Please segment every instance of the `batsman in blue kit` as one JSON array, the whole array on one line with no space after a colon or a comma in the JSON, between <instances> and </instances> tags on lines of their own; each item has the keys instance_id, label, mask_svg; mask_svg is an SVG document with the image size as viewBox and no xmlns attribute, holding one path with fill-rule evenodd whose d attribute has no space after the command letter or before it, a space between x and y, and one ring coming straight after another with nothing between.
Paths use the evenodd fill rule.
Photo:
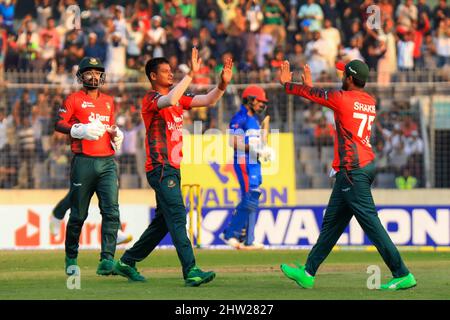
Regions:
<instances>
[{"instance_id":1,"label":"batsman in blue kit","mask_svg":"<svg viewBox=\"0 0 450 320\"><path fill-rule=\"evenodd\" d=\"M232 118L230 123L231 137L230 143L234 149L234 167L241 189L241 200L233 213L230 223L221 235L222 240L229 245L237 249L263 249L263 245L255 242L254 232L261 193L260 186L262 182L261 169L261 160L266 161L270 161L273 156L273 150L266 145L269 122L270 118L266 113L267 108L266 103L268 102L264 89L255 85L251 85L244 90L242 95L243 103L240 109Z\"/></svg>"}]
</instances>

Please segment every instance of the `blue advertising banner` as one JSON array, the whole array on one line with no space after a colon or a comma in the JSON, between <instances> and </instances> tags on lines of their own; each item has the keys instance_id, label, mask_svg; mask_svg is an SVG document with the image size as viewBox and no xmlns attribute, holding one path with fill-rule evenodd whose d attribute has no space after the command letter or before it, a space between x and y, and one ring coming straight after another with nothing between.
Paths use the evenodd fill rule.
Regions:
<instances>
[{"instance_id":1,"label":"blue advertising banner","mask_svg":"<svg viewBox=\"0 0 450 320\"><path fill-rule=\"evenodd\" d=\"M403 246L450 246L450 206L377 206L379 217L394 243ZM310 246L315 244L319 234L324 212L326 206L296 206L294 207L276 207L260 208L255 229L255 240L269 246ZM233 208L204 208L202 214L203 218L201 232L201 246L208 246L225 245L219 236L230 221ZM372 245L354 217L339 240L337 244L342 246L351 245L362 246ZM173 245L168 234L159 245ZM154 208L151 208L150 219L155 215ZM196 220L194 215L194 232L196 235Z\"/></svg>"}]
</instances>

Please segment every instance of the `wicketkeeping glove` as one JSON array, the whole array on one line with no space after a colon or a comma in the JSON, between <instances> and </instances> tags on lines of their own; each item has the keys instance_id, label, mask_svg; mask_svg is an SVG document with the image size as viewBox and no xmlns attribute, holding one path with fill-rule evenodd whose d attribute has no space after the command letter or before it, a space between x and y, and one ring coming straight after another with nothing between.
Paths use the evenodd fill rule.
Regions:
<instances>
[{"instance_id":1,"label":"wicketkeeping glove","mask_svg":"<svg viewBox=\"0 0 450 320\"><path fill-rule=\"evenodd\" d=\"M123 142L124 136L123 132L116 126L114 126L116 125L112 126L106 130L110 133L111 139L111 144L114 150L117 152L120 150Z\"/></svg>"},{"instance_id":2,"label":"wicketkeeping glove","mask_svg":"<svg viewBox=\"0 0 450 320\"><path fill-rule=\"evenodd\" d=\"M78 123L79 124L74 124L71 129L70 134L73 138L79 139L94 140L98 140L104 134L106 130L104 125L103 124L100 120L97 120L86 124Z\"/></svg>"}]
</instances>

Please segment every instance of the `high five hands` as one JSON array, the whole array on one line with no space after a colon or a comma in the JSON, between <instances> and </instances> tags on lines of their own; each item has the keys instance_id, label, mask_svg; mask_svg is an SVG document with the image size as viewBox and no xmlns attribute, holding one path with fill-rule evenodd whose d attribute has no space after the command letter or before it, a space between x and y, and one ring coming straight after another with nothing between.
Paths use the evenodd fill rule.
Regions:
<instances>
[{"instance_id":1,"label":"high five hands","mask_svg":"<svg viewBox=\"0 0 450 320\"><path fill-rule=\"evenodd\" d=\"M305 85L310 87L314 86L313 85L312 79L311 72L310 68L308 64L306 64L305 63L303 72L301 76L301 78L304 86Z\"/></svg>"},{"instance_id":2,"label":"high five hands","mask_svg":"<svg viewBox=\"0 0 450 320\"><path fill-rule=\"evenodd\" d=\"M233 62L232 58L227 58L224 63L224 65L221 74L221 82L225 85L226 85L231 81L232 75Z\"/></svg>"},{"instance_id":3,"label":"high five hands","mask_svg":"<svg viewBox=\"0 0 450 320\"><path fill-rule=\"evenodd\" d=\"M196 47L193 47L191 53L191 70L190 75L191 77L200 70L201 64L202 64L202 60L200 57L199 59L198 50Z\"/></svg>"},{"instance_id":4,"label":"high five hands","mask_svg":"<svg viewBox=\"0 0 450 320\"><path fill-rule=\"evenodd\" d=\"M280 78L279 80L282 85L283 85L287 82L291 82L292 78L293 72L290 71L290 66L289 61L286 60L282 63L281 68ZM301 78L304 85L312 87L313 83L312 82L311 70L308 64L307 63L304 67L303 74L302 72Z\"/></svg>"},{"instance_id":5,"label":"high five hands","mask_svg":"<svg viewBox=\"0 0 450 320\"><path fill-rule=\"evenodd\" d=\"M293 73L290 70L290 66L289 61L285 60L281 65L280 69L281 69L279 80L282 85L284 86L286 82L291 82Z\"/></svg>"},{"instance_id":6,"label":"high five hands","mask_svg":"<svg viewBox=\"0 0 450 320\"><path fill-rule=\"evenodd\" d=\"M232 76L233 61L232 58L227 58L224 63L223 69L221 73L221 78L222 84L226 86L231 80ZM195 73L196 73L200 70L202 62L202 60L199 56L198 51L199 50L195 47L192 48L191 57L191 67L190 76L193 77Z\"/></svg>"}]
</instances>

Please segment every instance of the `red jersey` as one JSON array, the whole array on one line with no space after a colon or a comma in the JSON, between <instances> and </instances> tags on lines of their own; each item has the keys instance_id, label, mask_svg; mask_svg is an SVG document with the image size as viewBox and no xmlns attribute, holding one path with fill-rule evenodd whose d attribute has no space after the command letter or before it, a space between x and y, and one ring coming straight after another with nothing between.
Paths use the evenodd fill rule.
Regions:
<instances>
[{"instance_id":1,"label":"red jersey","mask_svg":"<svg viewBox=\"0 0 450 320\"><path fill-rule=\"evenodd\" d=\"M363 91L328 90L291 83L285 83L285 89L286 93L300 96L329 108L333 110L336 128L334 150L334 156L333 167L337 172L341 169L351 170L363 167L373 161L375 157L370 142L372 124L376 117L375 99L367 93Z\"/></svg>"},{"instance_id":2,"label":"red jersey","mask_svg":"<svg viewBox=\"0 0 450 320\"><path fill-rule=\"evenodd\" d=\"M146 173L161 165L170 165L175 168L179 169L183 155L182 150L183 110L191 110L190 104L194 96L186 94L181 97L177 105L172 106L160 109L157 105L159 98L163 96L155 91L149 91L144 97L142 101L142 115L146 130L146 139L145 143L147 156L146 163Z\"/></svg>"},{"instance_id":3,"label":"red jersey","mask_svg":"<svg viewBox=\"0 0 450 320\"><path fill-rule=\"evenodd\" d=\"M97 99L92 98L83 89L69 95L65 100L62 107L58 110L58 119L56 123L55 130L70 135L71 126L78 123L86 124L97 119L98 119L107 127L115 124L113 98L100 92ZM76 139L71 136L71 151L77 154L82 154L90 156L110 156L115 154L110 141L110 136L106 131L105 134L97 140Z\"/></svg>"}]
</instances>

